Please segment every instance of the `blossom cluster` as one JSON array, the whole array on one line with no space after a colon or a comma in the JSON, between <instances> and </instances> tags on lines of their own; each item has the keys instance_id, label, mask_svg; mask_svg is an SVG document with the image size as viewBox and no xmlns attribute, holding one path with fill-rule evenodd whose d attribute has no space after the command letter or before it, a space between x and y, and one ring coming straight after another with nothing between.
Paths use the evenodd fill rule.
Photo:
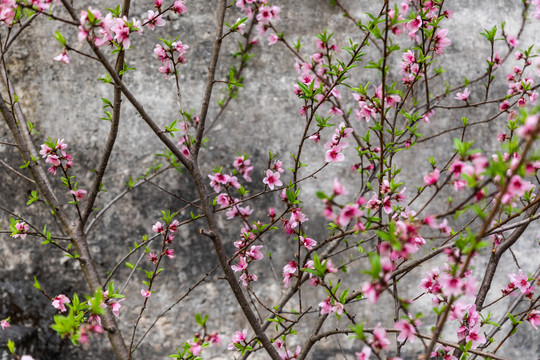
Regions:
<instances>
[{"instance_id":1,"label":"blossom cluster","mask_svg":"<svg viewBox=\"0 0 540 360\"><path fill-rule=\"evenodd\" d=\"M232 337L231 341L232 342L228 344L228 350L232 350L236 349L236 344L240 344L240 345L246 341L247 337L247 329L243 329L242 331L236 331Z\"/></svg>"},{"instance_id":2,"label":"blossom cluster","mask_svg":"<svg viewBox=\"0 0 540 360\"><path fill-rule=\"evenodd\" d=\"M22 10L19 7L20 4L15 0L2 0L0 3L0 24L2 23L9 27L13 26L16 19L17 12ZM51 7L53 4L53 0L32 0L27 3L34 11L46 13L51 9Z\"/></svg>"},{"instance_id":3,"label":"blossom cluster","mask_svg":"<svg viewBox=\"0 0 540 360\"><path fill-rule=\"evenodd\" d=\"M194 339L187 342L188 348L189 353L196 357L200 355L202 351L203 347L208 346L214 344L221 345L221 340L217 332L213 332L213 333L203 336L199 333L195 333Z\"/></svg>"},{"instance_id":4,"label":"blossom cluster","mask_svg":"<svg viewBox=\"0 0 540 360\"><path fill-rule=\"evenodd\" d=\"M286 346L285 342L280 339L277 339L274 343L274 345L278 351L279 354L282 360L291 360L296 359L300 356L301 347L297 346L294 353L290 350L287 349Z\"/></svg>"},{"instance_id":5,"label":"blossom cluster","mask_svg":"<svg viewBox=\"0 0 540 360\"><path fill-rule=\"evenodd\" d=\"M65 150L68 146L64 141L64 139L59 139L53 142L48 141L41 145L40 153L42 157L46 159L46 163L51 164L51 165L48 171L53 175L56 175L57 169L61 167L65 170L67 170L73 166L73 159L72 155L67 153ZM64 165L62 165L62 161L64 161Z\"/></svg>"},{"instance_id":6,"label":"blossom cluster","mask_svg":"<svg viewBox=\"0 0 540 360\"><path fill-rule=\"evenodd\" d=\"M187 61L185 55L190 46L183 44L181 41L177 40L173 42L164 41L166 48L158 44L157 43L154 49L154 53L158 59L162 61L162 65L159 69L159 72L163 74L167 79L167 76L176 72L176 66L179 64L183 64Z\"/></svg>"},{"instance_id":7,"label":"blossom cluster","mask_svg":"<svg viewBox=\"0 0 540 360\"><path fill-rule=\"evenodd\" d=\"M175 238L175 234L178 230L180 226L180 222L178 220L168 221L167 212L161 212L164 214L165 224L158 221L151 227L153 231L163 236L161 251L157 253L150 251L147 257L149 261L153 263L156 267L156 271L152 276L159 274L157 268L163 256L165 256L172 260L175 258L175 253L173 248L171 247ZM148 289L141 289L140 292L143 297L148 298L152 295L153 291L151 289L152 283L144 282L144 284L148 286ZM147 273L148 276L151 273Z\"/></svg>"},{"instance_id":8,"label":"blossom cluster","mask_svg":"<svg viewBox=\"0 0 540 360\"><path fill-rule=\"evenodd\" d=\"M246 218L250 216L253 211L248 205L243 208L241 200L237 198L233 198L230 190L233 189L240 190L242 186L234 174L240 174L248 182L252 182L251 174L254 167L250 165L251 161L244 155L235 157L233 164L235 169L232 173L224 174L221 169L207 176L210 178L210 185L214 190L218 194L216 198L216 203L219 204L221 209L228 208L226 212L227 219L231 219L238 217ZM222 193L222 187L226 191Z\"/></svg>"},{"instance_id":9,"label":"blossom cluster","mask_svg":"<svg viewBox=\"0 0 540 360\"><path fill-rule=\"evenodd\" d=\"M163 18L163 13L170 10L179 15L185 13L187 9L182 0L177 0L168 8L162 12L161 7L164 0L155 0L155 6L158 11L148 10L146 19L138 19L134 18L130 21L127 17L110 11L105 17L100 10L89 7L81 12L79 20L78 33L78 40L82 42L87 40L92 42L95 46L100 47L107 45L117 45L124 49L129 49L131 45L131 34L136 33L142 36L145 25L149 30L154 30L156 26L160 27L165 25L166 21ZM65 40L61 37L60 41L65 47L63 51L53 59L68 64L71 60L67 53L67 45ZM52 0L38 0L35 5L41 10L45 9L44 5L49 6ZM169 64L164 62L163 72Z\"/></svg>"},{"instance_id":10,"label":"blossom cluster","mask_svg":"<svg viewBox=\"0 0 540 360\"><path fill-rule=\"evenodd\" d=\"M516 276L516 274L508 274L510 281L506 287L501 290L503 295L507 295L511 293L515 290L518 290L524 295L530 299L533 297L535 289L531 282L529 281L529 277L523 273L521 268Z\"/></svg>"},{"instance_id":11,"label":"blossom cluster","mask_svg":"<svg viewBox=\"0 0 540 360\"><path fill-rule=\"evenodd\" d=\"M261 245L252 245L248 248L248 243L250 240L254 240L255 235L248 228L244 227L242 231L243 238L239 241L235 241L234 245L237 250L238 260L231 268L233 271L241 273L240 278L243 286L247 287L251 281L257 281L258 279L257 275L249 272L248 267L252 261L261 260L264 256L260 250L264 247Z\"/></svg>"},{"instance_id":12,"label":"blossom cluster","mask_svg":"<svg viewBox=\"0 0 540 360\"><path fill-rule=\"evenodd\" d=\"M21 239L25 239L27 232L29 228L29 225L24 222L17 221L14 225L14 228L12 228L12 232L11 236L14 238L20 237Z\"/></svg>"},{"instance_id":13,"label":"blossom cluster","mask_svg":"<svg viewBox=\"0 0 540 360\"><path fill-rule=\"evenodd\" d=\"M442 270L438 267L434 267L431 272L428 272L426 277L421 280L419 287L426 293L433 295L432 302L436 305L446 302L452 296L458 297L462 295L469 296L474 296L475 294L477 283L470 270L467 270L461 277L459 271L459 265L463 262L465 257L459 249L446 249L445 252L447 255L448 261Z\"/></svg>"},{"instance_id":14,"label":"blossom cluster","mask_svg":"<svg viewBox=\"0 0 540 360\"><path fill-rule=\"evenodd\" d=\"M235 2L236 7L242 10L247 17L251 18L255 17L256 23L255 28L257 32L257 37L260 38L267 34L268 30L271 29L271 22L280 21L279 14L281 10L279 6L271 6L268 4L268 0L239 0ZM268 44L271 45L275 44L279 39L278 35L274 33L268 34ZM243 33L246 24L242 24L240 28L238 29L240 33Z\"/></svg>"}]
</instances>

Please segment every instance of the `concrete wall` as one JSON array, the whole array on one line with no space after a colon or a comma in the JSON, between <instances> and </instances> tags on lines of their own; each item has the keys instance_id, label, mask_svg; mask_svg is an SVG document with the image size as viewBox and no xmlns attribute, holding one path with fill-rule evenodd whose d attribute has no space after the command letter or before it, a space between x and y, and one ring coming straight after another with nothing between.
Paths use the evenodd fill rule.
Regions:
<instances>
[{"instance_id":1,"label":"concrete wall","mask_svg":"<svg viewBox=\"0 0 540 360\"><path fill-rule=\"evenodd\" d=\"M37 124L36 145L48 137L65 139L74 154L75 172L82 188L89 188L110 124L102 120L101 97L112 98L112 87L96 81L106 73L96 62L72 53L72 63L66 66L51 59L61 51L54 39L54 32L59 29L74 47L89 52L88 46L77 43L75 30L40 16L11 49L6 59L18 95L28 120ZM202 167L209 173L217 165L230 169L235 153L247 152L255 165L253 192L260 190L269 150L279 154L286 168L293 165L289 153L295 152L304 122L297 113L302 104L292 93L296 77L293 55L280 43L269 48L263 38L244 74L245 86L209 133L210 142L201 154ZM36 275L50 295L88 292L77 263L64 257L54 248L40 245L37 239L13 239L3 232L0 237L0 319L11 316L14 323L38 329L36 359L71 359L108 358L112 356L106 341L92 339L100 345L74 349L51 332L48 327L55 312L47 300L31 286ZM126 74L125 81L146 109L160 125L165 126L178 117L174 81L158 74L159 62L152 53L158 37L177 37L190 47L180 77L185 107L197 113L200 109L215 28L216 1L186 1L189 11L184 17L170 16L166 26L152 31L146 29L143 37L132 35L132 48L127 53L127 62L138 70ZM459 0L447 4L455 14L441 26L448 29L452 44L439 61L445 69L444 80L452 87L483 73L490 48L480 32L506 20L506 31L512 35L520 26L521 0L477 1ZM233 332L247 326L219 272L214 272L207 281L162 319L138 352L137 358L157 359L170 354L197 329L192 315L197 312L210 314L209 328L219 330L226 345ZM97 224L89 237L90 246L102 272L110 269L143 234L149 233L161 210L181 208L184 204L149 184L143 184L118 201ZM217 264L210 242L199 234L200 222L182 229L175 248L177 259L169 261L140 327L144 330L154 317L173 303L194 283ZM129 176L136 178L154 164L155 155L164 148L128 102L124 99L119 136L104 183L107 192L101 194L95 206L102 207L125 189ZM275 2L282 7L281 20L275 24L289 41L300 37L305 45L300 52L307 58L315 49L314 36L325 28L332 32L338 45L345 46L349 38L359 41L361 35L337 8L322 0ZM433 155L441 164L448 160L454 132L429 142L420 148L397 157L410 196L424 175L428 156ZM32 187L3 168L0 177L0 205L50 228L55 228L42 204L24 205ZM322 204L312 196L316 190L330 191L333 177L350 175L348 166L333 163L319 176L302 185L309 222L305 230L322 238L326 232L321 214ZM278 232L266 240L278 278L262 275L258 290L269 289L262 297L276 301L282 291L280 271L294 249L294 242ZM422 131L426 136L460 124L462 115L477 121L486 118L498 107L495 103L492 107L451 112L439 110L429 126L422 123ZM508 357L531 359L540 353L538 332L533 332L529 324L524 324L502 353ZM362 345L342 337L339 344L329 340L312 353L314 359L351 359ZM141 303L140 275L125 288L127 299L121 312L121 326L128 335ZM477 139L475 146L492 153L497 148L496 135L505 125L505 119L501 118L486 125L476 127L467 134L467 139ZM195 200L197 196L188 175L170 171L155 180L160 186L186 199ZM537 270L539 252L533 228L517 245L515 252L525 273ZM230 56L241 37L235 34L226 38L216 78L227 80L229 66L236 63ZM379 306L380 314L367 307L357 309L359 316L372 326L378 321L391 327L392 307ZM342 2L357 19L366 20L365 11L377 12L381 1L351 1ZM231 253L241 224L221 217L220 221ZM523 32L520 47L527 47L538 41L539 23L533 19ZM11 147L0 144L0 159L16 169L21 165L17 152ZM312 169L322 162L324 151L309 143L306 147L306 159ZM505 273L517 271L509 256L504 258L505 268L497 273L494 289L503 288L507 281ZM375 71L358 68L349 82L354 85L376 79ZM494 96L504 96L506 67L498 72L493 91ZM266 205L279 203L275 196L267 196L252 203L263 219ZM133 1L131 16L141 18L151 6L151 2ZM231 359L235 356L221 347L204 351L214 359ZM217 100L223 95L223 85L216 84L209 120L218 114ZM403 286L404 296L416 296L419 292L415 283ZM231 23L241 15L235 7L227 13L226 22ZM116 3L94 0L90 5L101 10ZM118 274L115 284L122 284L130 272L124 267ZM418 349L407 344L404 359L413 359ZM0 127L0 141L12 141L7 127ZM471 87L473 100L481 99L482 85ZM0 212L0 223L5 231L9 222L6 212ZM432 310L428 300L418 310L427 314ZM442 82L431 91L435 94L445 92ZM418 282L429 267L415 271ZM345 181L351 191L357 185L353 178ZM443 211L446 205L441 201L432 212ZM314 298L324 299L324 293L314 291ZM497 45L502 53L508 50L502 43ZM391 60L395 66L400 57L396 54ZM486 261L479 260L476 265L480 270ZM390 297L382 299L382 304L390 305ZM331 327L345 324L332 320ZM349 93L343 101L353 103ZM443 104L454 103L451 95ZM426 321L424 330L428 333L430 322ZM182 212L181 218L189 217L189 212ZM499 295L495 289L489 299ZM284 174L284 183L292 177ZM353 156L352 148L345 154ZM266 258L261 267L269 265Z\"/></svg>"}]
</instances>

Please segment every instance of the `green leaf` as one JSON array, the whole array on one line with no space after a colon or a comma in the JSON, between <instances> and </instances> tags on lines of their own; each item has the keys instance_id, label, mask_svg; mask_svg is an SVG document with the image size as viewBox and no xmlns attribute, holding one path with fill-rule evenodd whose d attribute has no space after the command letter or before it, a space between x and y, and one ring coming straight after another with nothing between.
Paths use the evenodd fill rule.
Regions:
<instances>
[{"instance_id":1,"label":"green leaf","mask_svg":"<svg viewBox=\"0 0 540 360\"><path fill-rule=\"evenodd\" d=\"M204 315L204 317L202 317L200 313L196 313L195 318L196 323L202 327L203 328L204 328L208 319L208 315Z\"/></svg>"},{"instance_id":2,"label":"green leaf","mask_svg":"<svg viewBox=\"0 0 540 360\"><path fill-rule=\"evenodd\" d=\"M21 169L26 168L30 165L30 161L27 162L19 167Z\"/></svg>"},{"instance_id":3,"label":"green leaf","mask_svg":"<svg viewBox=\"0 0 540 360\"><path fill-rule=\"evenodd\" d=\"M104 83L112 84L112 79L110 77L108 73L102 78L98 78L98 81L102 81L100 82Z\"/></svg>"},{"instance_id":4,"label":"green leaf","mask_svg":"<svg viewBox=\"0 0 540 360\"><path fill-rule=\"evenodd\" d=\"M30 198L27 202L26 204L27 206L38 200L37 192L35 191L31 191L31 195L28 197Z\"/></svg>"},{"instance_id":5,"label":"green leaf","mask_svg":"<svg viewBox=\"0 0 540 360\"><path fill-rule=\"evenodd\" d=\"M39 282L36 277L35 275L34 277L34 284L33 286L37 289L41 291L42 291L42 288Z\"/></svg>"},{"instance_id":6,"label":"green leaf","mask_svg":"<svg viewBox=\"0 0 540 360\"><path fill-rule=\"evenodd\" d=\"M485 37L489 42L493 43L495 39L495 37L497 30L497 26L494 26L491 30L484 29L485 32L481 33L481 35Z\"/></svg>"},{"instance_id":7,"label":"green leaf","mask_svg":"<svg viewBox=\"0 0 540 360\"><path fill-rule=\"evenodd\" d=\"M8 339L8 349L11 354L15 354L15 343L10 339Z\"/></svg>"},{"instance_id":8,"label":"green leaf","mask_svg":"<svg viewBox=\"0 0 540 360\"><path fill-rule=\"evenodd\" d=\"M317 191L316 194L316 196L320 199L328 199L328 197L325 193L321 191Z\"/></svg>"},{"instance_id":9,"label":"green leaf","mask_svg":"<svg viewBox=\"0 0 540 360\"><path fill-rule=\"evenodd\" d=\"M55 36L56 40L60 42L63 46L66 46L67 42L63 36L59 31L56 31Z\"/></svg>"},{"instance_id":10,"label":"green leaf","mask_svg":"<svg viewBox=\"0 0 540 360\"><path fill-rule=\"evenodd\" d=\"M523 322L518 320L509 312L507 314L509 319L511 320L512 325L517 325Z\"/></svg>"},{"instance_id":11,"label":"green leaf","mask_svg":"<svg viewBox=\"0 0 540 360\"><path fill-rule=\"evenodd\" d=\"M355 338L364 341L366 338L363 330L364 322L363 320L360 324L350 325L349 328L354 331L355 335Z\"/></svg>"}]
</instances>

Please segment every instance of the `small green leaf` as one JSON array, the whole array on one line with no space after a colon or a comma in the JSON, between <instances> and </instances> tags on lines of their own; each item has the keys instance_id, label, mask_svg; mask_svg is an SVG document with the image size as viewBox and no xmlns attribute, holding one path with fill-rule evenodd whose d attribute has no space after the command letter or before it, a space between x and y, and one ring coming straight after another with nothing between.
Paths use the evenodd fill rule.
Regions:
<instances>
[{"instance_id":1,"label":"small green leaf","mask_svg":"<svg viewBox=\"0 0 540 360\"><path fill-rule=\"evenodd\" d=\"M11 354L15 354L15 343L10 339L8 339L8 349Z\"/></svg>"},{"instance_id":2,"label":"small green leaf","mask_svg":"<svg viewBox=\"0 0 540 360\"><path fill-rule=\"evenodd\" d=\"M67 42L63 36L59 31L56 31L55 36L56 40L60 42L63 46L66 46Z\"/></svg>"}]
</instances>

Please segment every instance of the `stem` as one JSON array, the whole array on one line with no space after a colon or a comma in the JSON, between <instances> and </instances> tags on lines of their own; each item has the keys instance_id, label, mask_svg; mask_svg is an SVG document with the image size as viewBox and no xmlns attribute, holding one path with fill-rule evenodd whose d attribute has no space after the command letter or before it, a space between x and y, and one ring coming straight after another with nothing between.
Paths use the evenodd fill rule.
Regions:
<instances>
[{"instance_id":1,"label":"stem","mask_svg":"<svg viewBox=\"0 0 540 360\"><path fill-rule=\"evenodd\" d=\"M212 57L210 62L205 93L203 98L201 110L199 116L199 123L197 127L196 140L191 157L196 158L199 152L202 142L205 126L206 119L212 93L214 83L215 73L222 41L223 28L227 0L220 0L217 21L216 37L214 43Z\"/></svg>"}]
</instances>

